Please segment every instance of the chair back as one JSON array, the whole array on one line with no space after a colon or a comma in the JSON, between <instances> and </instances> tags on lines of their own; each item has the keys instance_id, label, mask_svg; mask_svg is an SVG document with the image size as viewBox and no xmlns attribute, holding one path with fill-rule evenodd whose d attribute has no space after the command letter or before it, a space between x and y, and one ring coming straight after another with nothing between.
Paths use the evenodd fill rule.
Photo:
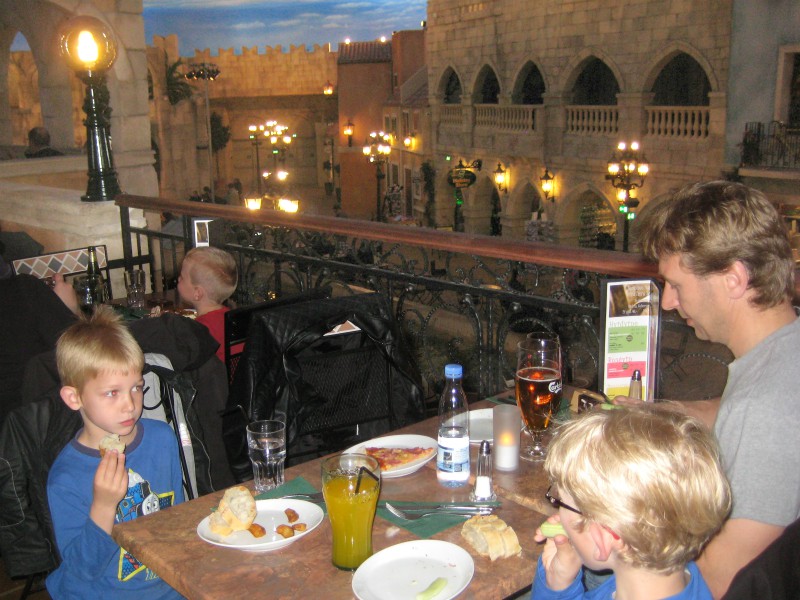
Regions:
<instances>
[{"instance_id":1,"label":"chair back","mask_svg":"<svg viewBox=\"0 0 800 600\"><path fill-rule=\"evenodd\" d=\"M418 420L423 416L421 385L418 371L410 353L402 342L387 300L381 294L361 294L292 304L261 312L253 316L248 344L238 366L228 401L241 407L241 413L249 420L273 418L285 421L287 425L287 465L297 464L315 457L337 451ZM355 325L355 330L345 333L331 334L332 328L347 321ZM235 476L246 475L247 468L240 471L231 463Z\"/></svg>"},{"instance_id":2,"label":"chair back","mask_svg":"<svg viewBox=\"0 0 800 600\"><path fill-rule=\"evenodd\" d=\"M69 275L85 273L87 269L89 256L87 247L33 256L12 261L12 268L16 274L29 274L41 279L54 276L56 274ZM109 299L113 297L111 293L109 266L107 256L107 249L105 245L97 245L96 249L98 264L104 275Z\"/></svg>"},{"instance_id":3,"label":"chair back","mask_svg":"<svg viewBox=\"0 0 800 600\"><path fill-rule=\"evenodd\" d=\"M253 315L262 311L273 309L290 304L311 300L317 300L331 297L331 287L322 287L295 294L286 295L257 304L237 308L224 313L224 360L228 375L228 381L232 384L237 364L244 349Z\"/></svg>"}]
</instances>

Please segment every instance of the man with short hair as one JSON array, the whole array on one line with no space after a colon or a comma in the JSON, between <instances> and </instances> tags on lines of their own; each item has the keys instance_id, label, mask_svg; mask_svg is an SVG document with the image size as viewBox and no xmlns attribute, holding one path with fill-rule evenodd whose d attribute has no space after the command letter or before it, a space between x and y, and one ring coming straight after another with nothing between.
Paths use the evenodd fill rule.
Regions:
<instances>
[{"instance_id":1,"label":"man with short hair","mask_svg":"<svg viewBox=\"0 0 800 600\"><path fill-rule=\"evenodd\" d=\"M699 338L726 345L735 356L721 400L670 403L671 407L702 418L714 431L721 448L723 464L733 490L733 511L719 535L712 540L697 562L715 598L723 596L735 574L779 536L786 526L800 518L800 388L796 379L796 363L800 350L800 322L791 303L794 295L794 263L787 230L776 209L761 192L733 182L719 181L690 185L643 217L638 237L645 258L658 262L659 272L665 281L662 305L665 310L677 309Z\"/></svg>"},{"instance_id":2,"label":"man with short hair","mask_svg":"<svg viewBox=\"0 0 800 600\"><path fill-rule=\"evenodd\" d=\"M29 147L25 150L24 154L26 158L38 158L58 156L63 156L62 152L50 147L51 140L48 130L44 127L39 126L31 129L28 134Z\"/></svg>"}]
</instances>

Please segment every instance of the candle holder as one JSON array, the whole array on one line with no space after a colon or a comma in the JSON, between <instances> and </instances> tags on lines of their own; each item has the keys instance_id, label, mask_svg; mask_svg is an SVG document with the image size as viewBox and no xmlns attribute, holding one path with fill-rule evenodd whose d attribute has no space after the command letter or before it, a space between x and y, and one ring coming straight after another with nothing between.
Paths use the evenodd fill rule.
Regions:
<instances>
[{"instance_id":1,"label":"candle holder","mask_svg":"<svg viewBox=\"0 0 800 600\"><path fill-rule=\"evenodd\" d=\"M521 419L519 408L515 405L499 405L493 408L493 417L494 469L502 471L513 471L518 468L520 456L520 443Z\"/></svg>"}]
</instances>

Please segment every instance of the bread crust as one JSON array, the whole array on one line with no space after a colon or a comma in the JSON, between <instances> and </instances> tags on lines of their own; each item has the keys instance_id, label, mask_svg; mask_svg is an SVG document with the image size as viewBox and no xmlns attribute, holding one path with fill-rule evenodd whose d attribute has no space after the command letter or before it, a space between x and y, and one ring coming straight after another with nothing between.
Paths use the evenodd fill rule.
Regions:
<instances>
[{"instance_id":1,"label":"bread crust","mask_svg":"<svg viewBox=\"0 0 800 600\"><path fill-rule=\"evenodd\" d=\"M98 448L101 458L102 458L108 450L117 450L119 454L123 454L125 452L126 446L124 442L122 442L118 434L108 434L100 440Z\"/></svg>"},{"instance_id":2,"label":"bread crust","mask_svg":"<svg viewBox=\"0 0 800 600\"><path fill-rule=\"evenodd\" d=\"M488 556L492 562L499 558L506 558L520 555L522 550L515 531L496 515L475 515L463 524L461 534L481 556Z\"/></svg>"},{"instance_id":3,"label":"bread crust","mask_svg":"<svg viewBox=\"0 0 800 600\"><path fill-rule=\"evenodd\" d=\"M248 530L253 523L257 515L256 502L251 492L244 486L235 486L226 490L217 508L216 512L212 514L209 524L211 531L225 537L234 531L241 531Z\"/></svg>"}]
</instances>

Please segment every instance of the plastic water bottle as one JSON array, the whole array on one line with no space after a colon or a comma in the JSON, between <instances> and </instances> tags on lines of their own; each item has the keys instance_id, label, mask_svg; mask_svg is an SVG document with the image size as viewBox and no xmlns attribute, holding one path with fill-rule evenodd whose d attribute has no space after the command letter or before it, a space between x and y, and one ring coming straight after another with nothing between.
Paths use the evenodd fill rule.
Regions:
<instances>
[{"instance_id":1,"label":"plastic water bottle","mask_svg":"<svg viewBox=\"0 0 800 600\"><path fill-rule=\"evenodd\" d=\"M446 487L459 487L467 483L470 474L469 423L468 403L462 385L463 370L461 365L448 363L445 367L445 385L439 405L438 451L437 458L437 477L439 482Z\"/></svg>"}]
</instances>

